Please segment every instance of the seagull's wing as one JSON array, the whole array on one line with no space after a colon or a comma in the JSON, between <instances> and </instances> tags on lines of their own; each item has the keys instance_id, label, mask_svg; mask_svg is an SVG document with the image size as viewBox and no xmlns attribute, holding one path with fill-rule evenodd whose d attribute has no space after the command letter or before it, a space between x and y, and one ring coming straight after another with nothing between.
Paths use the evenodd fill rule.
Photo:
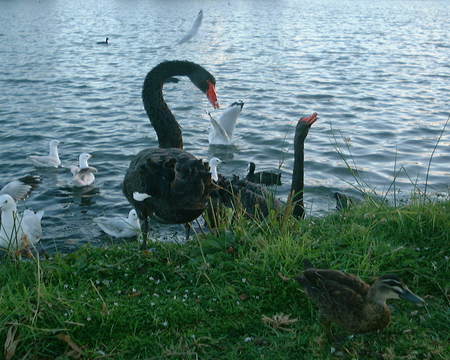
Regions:
<instances>
[{"instance_id":1,"label":"seagull's wing","mask_svg":"<svg viewBox=\"0 0 450 360\"><path fill-rule=\"evenodd\" d=\"M231 107L224 111L217 121L221 126L227 134L230 140L231 140L236 123L239 116L242 108L239 106L231 106Z\"/></svg>"},{"instance_id":2,"label":"seagull's wing","mask_svg":"<svg viewBox=\"0 0 450 360\"><path fill-rule=\"evenodd\" d=\"M12 181L7 184L2 188L0 190L0 195L6 194L11 196L15 201L22 200L28 197L32 191L32 190L36 188L41 181L39 176L26 176L16 180Z\"/></svg>"},{"instance_id":3,"label":"seagull's wing","mask_svg":"<svg viewBox=\"0 0 450 360\"><path fill-rule=\"evenodd\" d=\"M61 164L60 163L57 158L50 156L29 156L29 158L33 164L37 167L57 167Z\"/></svg>"},{"instance_id":4,"label":"seagull's wing","mask_svg":"<svg viewBox=\"0 0 450 360\"><path fill-rule=\"evenodd\" d=\"M70 170L73 176L75 176L79 173L80 169L78 166L72 165L70 166Z\"/></svg>"},{"instance_id":5,"label":"seagull's wing","mask_svg":"<svg viewBox=\"0 0 450 360\"><path fill-rule=\"evenodd\" d=\"M97 169L93 167L89 167L85 168L80 168L78 172L79 176L83 176L87 174L92 174L97 173Z\"/></svg>"},{"instance_id":6,"label":"seagull's wing","mask_svg":"<svg viewBox=\"0 0 450 360\"><path fill-rule=\"evenodd\" d=\"M132 226L127 220L126 218L120 217L115 217L111 218L105 217L98 217L93 219L94 223L95 223L107 234L113 237L129 237L135 235L137 229Z\"/></svg>"},{"instance_id":7,"label":"seagull's wing","mask_svg":"<svg viewBox=\"0 0 450 360\"><path fill-rule=\"evenodd\" d=\"M203 17L203 13L201 9L195 20L191 29L187 32L183 38L178 41L178 44L182 44L182 43L186 42L196 35L201 25Z\"/></svg>"},{"instance_id":8,"label":"seagull's wing","mask_svg":"<svg viewBox=\"0 0 450 360\"><path fill-rule=\"evenodd\" d=\"M209 142L213 144L217 142L220 143L230 143L230 138L227 133L219 123L209 114L211 123L213 127L213 131L215 132L215 136L212 136ZM220 141L219 137L223 137L222 141Z\"/></svg>"}]
</instances>

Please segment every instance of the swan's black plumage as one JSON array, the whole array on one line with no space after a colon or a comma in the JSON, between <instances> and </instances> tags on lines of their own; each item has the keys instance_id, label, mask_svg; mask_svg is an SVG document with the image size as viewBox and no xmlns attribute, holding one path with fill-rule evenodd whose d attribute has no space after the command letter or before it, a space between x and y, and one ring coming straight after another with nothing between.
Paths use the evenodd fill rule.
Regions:
<instances>
[{"instance_id":1,"label":"swan's black plumage","mask_svg":"<svg viewBox=\"0 0 450 360\"><path fill-rule=\"evenodd\" d=\"M203 92L207 95L211 103L216 107L218 106L215 91L215 79L211 74L198 64L186 61L166 61L158 65L147 74L143 87L142 96L145 109L152 125L155 129L160 148L150 148L143 150L134 157L129 166L123 182L123 192L130 203L136 210L141 222L145 248L148 229L148 217L154 215L164 222L169 223L187 223L200 216L206 207L209 195L213 188L208 164L198 159L190 153L183 151L183 143L181 129L174 116L164 100L162 90L164 82L174 76L188 76L193 83ZM151 196L143 201L136 201L133 197L134 192L146 193Z\"/></svg>"}]
</instances>

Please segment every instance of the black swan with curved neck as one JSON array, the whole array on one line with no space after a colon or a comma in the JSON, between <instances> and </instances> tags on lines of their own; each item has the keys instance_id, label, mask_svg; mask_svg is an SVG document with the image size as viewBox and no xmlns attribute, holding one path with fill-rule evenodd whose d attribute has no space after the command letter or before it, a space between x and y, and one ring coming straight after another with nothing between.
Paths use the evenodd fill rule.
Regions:
<instances>
[{"instance_id":1,"label":"black swan with curved neck","mask_svg":"<svg viewBox=\"0 0 450 360\"><path fill-rule=\"evenodd\" d=\"M237 207L240 205L235 203L237 198L244 209L246 214L252 216L258 215L267 216L271 207L280 210L283 205L281 201L277 200L269 190L265 187L251 182L246 179L240 179L236 175L230 180L220 174L218 184L220 189L213 192L214 208L220 204ZM289 197L294 206L293 211L293 215L297 218L302 218L304 214L303 191L304 193L304 142L311 126L318 118L318 113L313 113L312 115L300 118L296 127L294 141L294 167L293 171L290 195ZM214 217L211 211L208 215L210 219ZM216 225L214 220L211 225Z\"/></svg>"},{"instance_id":2,"label":"black swan with curved neck","mask_svg":"<svg viewBox=\"0 0 450 360\"><path fill-rule=\"evenodd\" d=\"M187 76L197 88L207 95L208 99L215 108L219 107L215 87L215 78L209 72L199 65L188 61L165 61L153 68L146 76L143 87L142 96L145 109L152 125L155 129L158 138L159 148L148 148L138 153L131 162L128 169L123 182L123 192L130 203L136 210L141 223L141 230L143 234L143 248L147 248L146 241L149 228L148 217L154 215L163 222L175 224L186 224L201 215L206 208L209 195L215 186L211 181L211 175L208 164L183 150L183 143L181 129L163 98L163 85L166 81L174 76ZM149 195L142 201L136 200L132 193L137 192Z\"/></svg>"}]
</instances>

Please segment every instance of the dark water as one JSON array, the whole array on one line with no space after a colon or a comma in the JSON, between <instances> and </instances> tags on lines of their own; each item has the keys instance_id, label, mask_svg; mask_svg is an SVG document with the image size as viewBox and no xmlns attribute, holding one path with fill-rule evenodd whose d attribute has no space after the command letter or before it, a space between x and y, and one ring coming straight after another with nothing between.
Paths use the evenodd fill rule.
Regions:
<instances>
[{"instance_id":1,"label":"dark water","mask_svg":"<svg viewBox=\"0 0 450 360\"><path fill-rule=\"evenodd\" d=\"M166 59L186 59L200 63L216 76L220 103L225 106L241 98L246 103L235 132L233 148L209 148L207 137L209 125L205 110L212 110L204 96L187 80L166 86L166 99L183 127L185 148L199 157L217 156L225 160L220 172L244 174L248 161L255 161L259 169L282 168L284 185L278 191L283 198L288 192L293 161L293 130L299 116L317 111L321 117L310 132L306 147L306 197L309 214L323 214L334 209L333 192L337 190L355 194L353 177L336 151L333 134L344 151L348 144L353 160L365 181L381 193L386 192L393 178L394 166L407 169L397 180L399 196L409 196L414 181L423 186L429 157L449 112L450 84L450 1L341 1L333 0L299 1L177 1L20 0L0 2L0 184L27 173L42 174L43 185L23 206L45 210L43 245L48 248L69 249L85 242L101 242L107 239L91 221L96 215L127 214L129 207L120 189L122 178L132 156L145 147L158 145L143 108L140 93L144 77L153 66ZM28 155L47 152L48 141L54 138L61 140L61 158L65 167L76 163L80 151L95 155L90 163L99 169L95 191L86 195L70 186L71 175L68 169L36 170L27 159ZM434 157L429 178L429 191L448 193L450 169L450 134L446 131ZM204 12L203 23L195 39L179 46L174 45L190 27L200 9ZM183 233L183 228L176 226L162 232L166 239ZM111 39L109 46L95 45L107 36Z\"/></svg>"}]
</instances>

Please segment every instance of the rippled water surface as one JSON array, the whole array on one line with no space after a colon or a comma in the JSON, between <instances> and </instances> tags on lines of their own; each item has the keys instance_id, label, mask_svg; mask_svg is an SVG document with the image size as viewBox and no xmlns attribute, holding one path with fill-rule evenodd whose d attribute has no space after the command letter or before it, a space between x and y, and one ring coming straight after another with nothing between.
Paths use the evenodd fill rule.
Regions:
<instances>
[{"instance_id":1,"label":"rippled water surface","mask_svg":"<svg viewBox=\"0 0 450 360\"><path fill-rule=\"evenodd\" d=\"M165 97L183 128L185 149L200 157L218 156L225 161L221 169L224 174L245 174L248 161L256 161L258 169L275 169L281 166L283 185L278 191L283 198L287 195L293 163L293 131L298 117L316 111L321 116L308 135L306 147L306 197L309 214L323 214L334 209L333 191L343 191L356 196L355 181L336 150L336 141L345 153L351 152L350 164L358 168L363 179L381 193L387 191L394 175L394 167L407 169L398 178L396 189L407 197L414 181L423 186L429 158L449 112L450 84L450 1L389 1L291 0L281 1L165 1L23 0L19 1L0 1L0 184L29 173L43 175L43 184L21 207L45 209L43 247L67 250L85 242L100 243L108 239L91 221L97 215L127 214L129 206L121 191L121 182L132 156L145 147L157 146L156 137L143 108L140 94L145 75L154 66L165 59L187 59L203 65L216 76L220 103L225 106L241 98L246 103L235 132L233 148L212 148L208 146L209 121L205 111L212 111L206 98L187 80L165 86ZM54 138L61 140L61 158L65 167L76 163L79 153L84 151L94 154L90 164L98 169L95 191L86 194L71 187L71 174L67 168L48 170L35 169L25 157L47 151L48 141ZM434 157L428 182L432 192L449 192L450 136L446 130ZM198 35L184 45L174 45L190 27L200 9L205 13ZM169 238L184 232L180 225L155 234ZM110 40L110 46L96 45L107 36Z\"/></svg>"}]
</instances>

